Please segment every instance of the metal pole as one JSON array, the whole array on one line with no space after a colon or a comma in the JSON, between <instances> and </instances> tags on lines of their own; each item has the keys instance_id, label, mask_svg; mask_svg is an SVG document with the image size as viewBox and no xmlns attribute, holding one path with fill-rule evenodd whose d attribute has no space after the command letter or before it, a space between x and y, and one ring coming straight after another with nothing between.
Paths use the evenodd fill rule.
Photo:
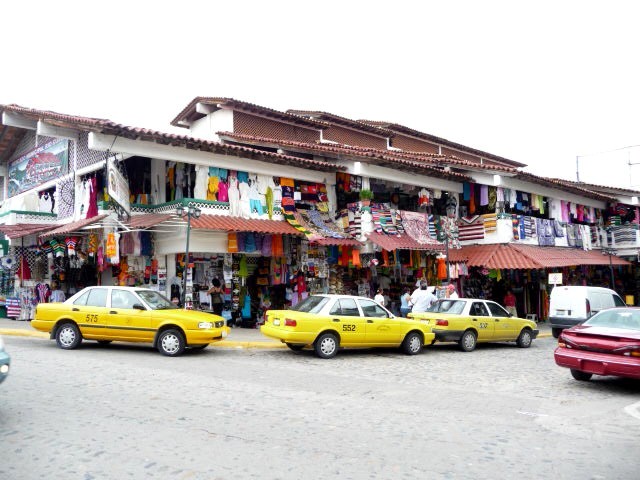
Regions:
<instances>
[{"instance_id":1,"label":"metal pole","mask_svg":"<svg viewBox=\"0 0 640 480\"><path fill-rule=\"evenodd\" d=\"M610 273L610 277L611 289L614 290L615 290L614 273L614 271L612 263L612 253L613 252L609 251L609 259Z\"/></svg>"},{"instance_id":2,"label":"metal pole","mask_svg":"<svg viewBox=\"0 0 640 480\"><path fill-rule=\"evenodd\" d=\"M449 253L449 235L447 231L446 239L446 243L445 247L446 251L446 258L447 278L447 285L450 281L450 272Z\"/></svg>"},{"instance_id":3,"label":"metal pole","mask_svg":"<svg viewBox=\"0 0 640 480\"><path fill-rule=\"evenodd\" d=\"M189 251L190 231L191 211L190 207L187 207L187 221L186 242L185 265L183 273L183 285L182 300L183 308L186 309L186 295L188 267L189 263Z\"/></svg>"}]
</instances>

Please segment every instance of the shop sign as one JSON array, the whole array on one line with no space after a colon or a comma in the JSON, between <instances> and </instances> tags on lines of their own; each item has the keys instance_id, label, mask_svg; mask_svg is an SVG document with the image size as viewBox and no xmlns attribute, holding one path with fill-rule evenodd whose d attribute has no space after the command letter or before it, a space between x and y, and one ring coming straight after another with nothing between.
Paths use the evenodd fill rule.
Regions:
<instances>
[{"instance_id":1,"label":"shop sign","mask_svg":"<svg viewBox=\"0 0 640 480\"><path fill-rule=\"evenodd\" d=\"M107 162L107 192L113 202L114 202L124 210L126 214L130 216L131 212L130 207L130 199L129 186L126 180L118 168L113 158L109 158Z\"/></svg>"},{"instance_id":2,"label":"shop sign","mask_svg":"<svg viewBox=\"0 0 640 480\"><path fill-rule=\"evenodd\" d=\"M561 285L562 283L562 273L550 273L549 276L548 283L551 285Z\"/></svg>"},{"instance_id":3,"label":"shop sign","mask_svg":"<svg viewBox=\"0 0 640 480\"><path fill-rule=\"evenodd\" d=\"M46 182L60 177L68 172L69 140L63 140L55 139L32 150L13 161L8 164L8 198L23 192L34 188Z\"/></svg>"}]
</instances>

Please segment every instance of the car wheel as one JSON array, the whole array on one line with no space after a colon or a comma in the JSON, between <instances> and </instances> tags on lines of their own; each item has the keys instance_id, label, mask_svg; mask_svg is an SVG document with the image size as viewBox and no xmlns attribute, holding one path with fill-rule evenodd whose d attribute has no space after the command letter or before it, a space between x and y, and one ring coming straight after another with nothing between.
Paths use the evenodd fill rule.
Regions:
<instances>
[{"instance_id":1,"label":"car wheel","mask_svg":"<svg viewBox=\"0 0 640 480\"><path fill-rule=\"evenodd\" d=\"M202 350L206 348L210 344L203 344L199 345L194 345L190 346L190 349L195 350Z\"/></svg>"},{"instance_id":2,"label":"car wheel","mask_svg":"<svg viewBox=\"0 0 640 480\"><path fill-rule=\"evenodd\" d=\"M476 348L477 338L475 333L471 330L466 330L463 334L459 342L460 347L463 351L467 352L471 352Z\"/></svg>"},{"instance_id":3,"label":"car wheel","mask_svg":"<svg viewBox=\"0 0 640 480\"><path fill-rule=\"evenodd\" d=\"M532 332L528 328L524 328L520 333L516 341L518 347L523 348L527 348L531 346L532 342Z\"/></svg>"},{"instance_id":4,"label":"car wheel","mask_svg":"<svg viewBox=\"0 0 640 480\"><path fill-rule=\"evenodd\" d=\"M82 337L80 331L75 323L67 322L60 325L56 332L55 336L58 347L62 349L73 349L77 347L82 341Z\"/></svg>"},{"instance_id":5,"label":"car wheel","mask_svg":"<svg viewBox=\"0 0 640 480\"><path fill-rule=\"evenodd\" d=\"M553 338L559 338L559 336L562 331L562 329L558 328L552 328L552 334Z\"/></svg>"},{"instance_id":6,"label":"car wheel","mask_svg":"<svg viewBox=\"0 0 640 480\"><path fill-rule=\"evenodd\" d=\"M334 357L337 353L339 345L339 341L335 335L331 333L326 333L319 336L315 343L314 348L316 353L320 358L327 359Z\"/></svg>"},{"instance_id":7,"label":"car wheel","mask_svg":"<svg viewBox=\"0 0 640 480\"><path fill-rule=\"evenodd\" d=\"M286 343L287 347L293 351L301 351L305 346L306 345L294 344L290 343Z\"/></svg>"},{"instance_id":8,"label":"car wheel","mask_svg":"<svg viewBox=\"0 0 640 480\"><path fill-rule=\"evenodd\" d=\"M406 355L415 355L421 352L423 344L421 335L416 332L410 332L405 338L402 344L402 349Z\"/></svg>"},{"instance_id":9,"label":"car wheel","mask_svg":"<svg viewBox=\"0 0 640 480\"><path fill-rule=\"evenodd\" d=\"M166 356L177 356L183 353L185 348L185 341L181 332L174 329L170 329L162 332L158 338L157 347L160 353Z\"/></svg>"},{"instance_id":10,"label":"car wheel","mask_svg":"<svg viewBox=\"0 0 640 480\"><path fill-rule=\"evenodd\" d=\"M588 381L591 379L592 375L593 374L573 369L571 369L571 374L573 378L579 381Z\"/></svg>"},{"instance_id":11,"label":"car wheel","mask_svg":"<svg viewBox=\"0 0 640 480\"><path fill-rule=\"evenodd\" d=\"M101 345L107 345L113 342L110 340L98 340L97 343Z\"/></svg>"}]
</instances>

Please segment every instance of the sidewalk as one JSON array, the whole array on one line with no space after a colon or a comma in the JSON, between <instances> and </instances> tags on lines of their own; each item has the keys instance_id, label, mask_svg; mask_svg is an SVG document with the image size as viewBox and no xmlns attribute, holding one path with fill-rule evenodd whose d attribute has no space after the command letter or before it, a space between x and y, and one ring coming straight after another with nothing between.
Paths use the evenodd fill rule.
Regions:
<instances>
[{"instance_id":1,"label":"sidewalk","mask_svg":"<svg viewBox=\"0 0 640 480\"><path fill-rule=\"evenodd\" d=\"M239 348L282 348L286 346L277 340L269 338L261 334L260 330L256 329L235 327L231 329L228 339L214 344L216 347ZM26 336L47 339L50 337L47 333L37 331L32 328L29 321L19 321L6 318L0 318L0 335L11 336ZM540 322L538 325L539 333L538 338L551 337L551 329L548 322Z\"/></svg>"}]
</instances>

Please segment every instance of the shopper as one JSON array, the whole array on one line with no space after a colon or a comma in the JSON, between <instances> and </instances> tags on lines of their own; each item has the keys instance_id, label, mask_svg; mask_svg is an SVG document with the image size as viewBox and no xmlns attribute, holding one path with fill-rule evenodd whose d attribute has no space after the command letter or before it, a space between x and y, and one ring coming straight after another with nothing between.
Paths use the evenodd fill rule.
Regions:
<instances>
[{"instance_id":1,"label":"shopper","mask_svg":"<svg viewBox=\"0 0 640 480\"><path fill-rule=\"evenodd\" d=\"M456 288L454 284L450 283L447 287L446 293L446 297L450 299L458 299L459 297L456 291Z\"/></svg>"},{"instance_id":2,"label":"shopper","mask_svg":"<svg viewBox=\"0 0 640 480\"><path fill-rule=\"evenodd\" d=\"M510 289L508 289L503 301L505 307L507 311L516 317L518 316L517 311L516 304L517 300L515 296Z\"/></svg>"},{"instance_id":3,"label":"shopper","mask_svg":"<svg viewBox=\"0 0 640 480\"><path fill-rule=\"evenodd\" d=\"M213 312L217 315L221 315L223 307L223 291L221 287L221 282L215 277L212 282L212 287L206 292L211 295L211 303Z\"/></svg>"},{"instance_id":4,"label":"shopper","mask_svg":"<svg viewBox=\"0 0 640 480\"><path fill-rule=\"evenodd\" d=\"M376 295L374 297L374 301L381 305L381 306L385 306L387 304L386 303L383 290L382 288L379 288L377 291Z\"/></svg>"},{"instance_id":5,"label":"shopper","mask_svg":"<svg viewBox=\"0 0 640 480\"><path fill-rule=\"evenodd\" d=\"M66 300L66 296L62 290L61 290L60 286L57 282L53 282L52 284L53 288L50 295L49 302L63 302Z\"/></svg>"},{"instance_id":6,"label":"shopper","mask_svg":"<svg viewBox=\"0 0 640 480\"><path fill-rule=\"evenodd\" d=\"M416 313L428 311L427 310L436 299L435 295L428 291L428 286L426 281L422 280L420 283L420 287L414 291L411 295L410 300L413 306L412 308L412 312Z\"/></svg>"},{"instance_id":7,"label":"shopper","mask_svg":"<svg viewBox=\"0 0 640 480\"><path fill-rule=\"evenodd\" d=\"M411 306L410 302L411 296L409 287L405 287L400 299L401 302L400 311L402 317L407 317L407 315L411 310Z\"/></svg>"}]
</instances>

